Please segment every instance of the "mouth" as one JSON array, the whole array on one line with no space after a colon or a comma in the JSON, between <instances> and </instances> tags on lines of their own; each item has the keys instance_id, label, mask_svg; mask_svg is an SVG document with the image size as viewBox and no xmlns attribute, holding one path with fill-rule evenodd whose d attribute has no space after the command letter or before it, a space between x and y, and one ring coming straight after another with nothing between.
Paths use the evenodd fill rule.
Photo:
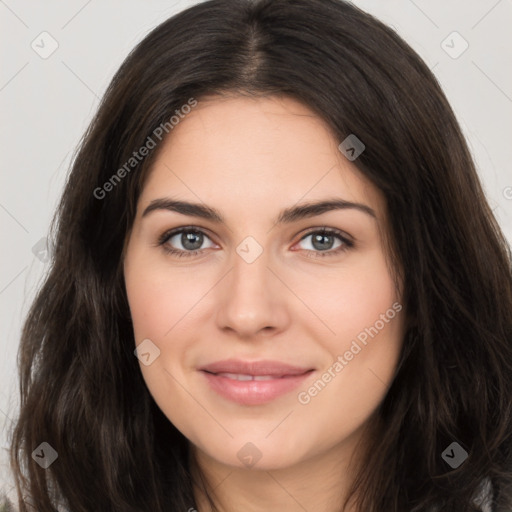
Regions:
<instances>
[{"instance_id":1,"label":"mouth","mask_svg":"<svg viewBox=\"0 0 512 512\"><path fill-rule=\"evenodd\" d=\"M229 379L241 381L249 381L253 380L256 381L260 381L273 380L273 379L289 377L289 375L282 375L278 376L268 375L249 375L229 373L212 373L212 374L220 377L224 377Z\"/></svg>"},{"instance_id":2,"label":"mouth","mask_svg":"<svg viewBox=\"0 0 512 512\"><path fill-rule=\"evenodd\" d=\"M260 405L270 402L279 397L290 392L301 384L315 370L311 368L294 366L276 361L267 361L245 362L237 360L220 361L198 369L204 376L211 389L224 398L242 405Z\"/></svg>"}]
</instances>

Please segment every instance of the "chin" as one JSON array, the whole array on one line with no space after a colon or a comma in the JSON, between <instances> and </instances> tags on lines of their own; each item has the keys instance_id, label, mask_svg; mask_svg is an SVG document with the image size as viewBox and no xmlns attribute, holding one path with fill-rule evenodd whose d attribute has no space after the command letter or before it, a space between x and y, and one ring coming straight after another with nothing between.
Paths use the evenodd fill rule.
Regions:
<instances>
[{"instance_id":1,"label":"chin","mask_svg":"<svg viewBox=\"0 0 512 512\"><path fill-rule=\"evenodd\" d=\"M265 439L265 435L260 438L256 436L247 436L242 441L240 437L234 439L230 439L229 442L222 442L215 446L210 445L200 449L207 454L207 456L222 464L240 469L268 471L282 469L298 463L305 457L304 446L297 450L297 446L301 441L290 442L290 438L288 437L289 444L285 445L282 439L277 436L273 439Z\"/></svg>"}]
</instances>

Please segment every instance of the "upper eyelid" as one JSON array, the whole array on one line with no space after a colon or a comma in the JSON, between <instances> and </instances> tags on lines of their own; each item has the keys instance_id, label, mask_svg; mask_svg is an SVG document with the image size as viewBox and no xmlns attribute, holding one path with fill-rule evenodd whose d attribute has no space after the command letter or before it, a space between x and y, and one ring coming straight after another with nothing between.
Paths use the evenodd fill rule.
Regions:
<instances>
[{"instance_id":1,"label":"upper eyelid","mask_svg":"<svg viewBox=\"0 0 512 512\"><path fill-rule=\"evenodd\" d=\"M159 237L159 241L167 240L172 237L183 232L197 232L201 233L205 235L212 240L212 237L209 230L205 228L193 226L181 226L181 227L165 230Z\"/></svg>"}]
</instances>

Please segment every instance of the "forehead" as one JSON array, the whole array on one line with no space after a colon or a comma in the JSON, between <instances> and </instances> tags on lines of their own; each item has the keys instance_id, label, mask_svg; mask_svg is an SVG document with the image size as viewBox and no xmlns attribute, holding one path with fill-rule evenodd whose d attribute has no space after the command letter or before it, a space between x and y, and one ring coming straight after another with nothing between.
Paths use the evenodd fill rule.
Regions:
<instances>
[{"instance_id":1,"label":"forehead","mask_svg":"<svg viewBox=\"0 0 512 512\"><path fill-rule=\"evenodd\" d=\"M338 149L339 142L325 122L305 105L291 98L283 97L252 98L246 97L222 97L214 96L200 100L195 108L183 117L164 140L147 178L141 198L144 203L167 194L212 205L221 210L229 207L260 210L276 204L276 210L280 205L339 196L345 200L363 202L371 206L381 216L383 212L383 199L380 193Z\"/></svg>"}]
</instances>

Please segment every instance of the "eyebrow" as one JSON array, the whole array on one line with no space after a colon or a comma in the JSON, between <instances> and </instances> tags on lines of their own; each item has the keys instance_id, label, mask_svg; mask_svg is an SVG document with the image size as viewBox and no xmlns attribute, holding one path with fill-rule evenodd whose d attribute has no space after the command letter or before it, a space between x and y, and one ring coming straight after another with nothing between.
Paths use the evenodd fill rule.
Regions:
<instances>
[{"instance_id":1,"label":"eyebrow","mask_svg":"<svg viewBox=\"0 0 512 512\"><path fill-rule=\"evenodd\" d=\"M337 210L354 209L362 212L376 219L375 211L367 205L351 202L338 198L333 198L319 201L305 203L287 208L281 211L274 224L289 224L300 220L317 216L326 212ZM222 214L216 209L203 204L189 202L185 201L173 200L169 198L159 198L151 201L142 214L142 219L154 211L162 210L173 211L184 215L196 217L221 224L227 224Z\"/></svg>"}]
</instances>

